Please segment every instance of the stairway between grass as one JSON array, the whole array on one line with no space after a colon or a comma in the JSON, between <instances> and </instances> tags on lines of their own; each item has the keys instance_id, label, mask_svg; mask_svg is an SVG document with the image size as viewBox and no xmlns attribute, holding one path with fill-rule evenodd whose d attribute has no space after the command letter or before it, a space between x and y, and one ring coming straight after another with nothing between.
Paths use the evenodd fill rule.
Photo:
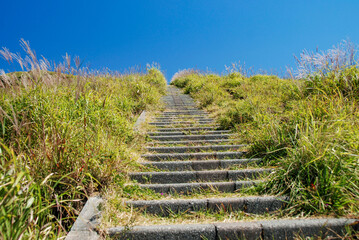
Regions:
<instances>
[{"instance_id":1,"label":"stairway between grass","mask_svg":"<svg viewBox=\"0 0 359 240\"><path fill-rule=\"evenodd\" d=\"M146 148L148 152L141 156L147 161L143 165L151 167L156 171L130 173L130 177L142 187L150 189L165 196L173 195L175 199L167 200L145 200L129 201L125 204L131 207L143 210L147 214L170 217L171 214L183 214L192 213L197 211L229 213L239 211L245 214L267 214L285 207L286 198L271 196L252 196L240 197L240 192L245 188L250 187L263 180L263 176L273 172L275 168L264 168L256 167L262 160L257 158L245 158L245 145L237 143L236 135L229 131L219 130L214 120L204 111L198 109L192 99L175 88L170 86L167 95L163 99L166 104L166 109L149 124L154 128L148 134L151 140ZM304 235L310 236L329 233L328 226L338 233L348 221L344 219L322 219L320 220L284 220L252 222L204 224L138 226L129 231L119 228L109 229L109 235L114 238L125 239L257 239L292 239L298 230ZM291 232L282 230L289 225L293 228ZM227 193L225 197L218 197L220 192ZM192 198L187 197L195 194L196 197Z\"/></svg>"}]
</instances>

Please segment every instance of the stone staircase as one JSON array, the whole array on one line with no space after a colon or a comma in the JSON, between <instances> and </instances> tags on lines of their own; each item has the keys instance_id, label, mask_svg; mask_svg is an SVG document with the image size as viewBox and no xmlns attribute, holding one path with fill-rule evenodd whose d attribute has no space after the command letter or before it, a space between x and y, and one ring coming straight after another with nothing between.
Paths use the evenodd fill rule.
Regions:
<instances>
[{"instance_id":1,"label":"stone staircase","mask_svg":"<svg viewBox=\"0 0 359 240\"><path fill-rule=\"evenodd\" d=\"M255 166L262 161L258 158L246 158L245 145L237 143L236 135L229 131L219 130L214 120L204 111L198 109L192 99L187 95L183 94L176 88L169 86L168 95L163 98L167 109L149 123L151 130L148 134L151 140L146 147L147 153L141 156L146 161L141 164L156 170L147 172L134 172L129 174L131 179L141 187L150 189L164 196L172 195L178 197L174 199L154 200L139 200L126 202L127 206L142 210L147 214L165 217L173 213L185 213L198 211L221 212L226 215L233 211L240 211L246 214L269 214L285 207L287 199L283 197L269 196L251 196L241 197L241 191L263 180L263 176L275 172L275 168L262 168ZM298 233L303 236L319 236L324 237L338 233L342 234L345 225L351 224L355 220L345 219L312 219L308 220L277 220L217 223L165 225L137 226L132 229L126 229L122 227L108 229L109 236L118 239L293 239ZM218 198L207 194L211 192L222 193L234 193ZM181 196L189 196L196 192L196 198L181 198Z\"/></svg>"}]
</instances>

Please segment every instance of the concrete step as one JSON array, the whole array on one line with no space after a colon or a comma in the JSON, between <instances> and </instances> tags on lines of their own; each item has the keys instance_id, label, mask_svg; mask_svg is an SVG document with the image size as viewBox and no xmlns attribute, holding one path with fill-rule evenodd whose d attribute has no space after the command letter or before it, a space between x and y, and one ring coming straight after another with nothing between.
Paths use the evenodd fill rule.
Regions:
<instances>
[{"instance_id":1,"label":"concrete step","mask_svg":"<svg viewBox=\"0 0 359 240\"><path fill-rule=\"evenodd\" d=\"M148 213L163 216L168 216L173 213L177 214L182 213L198 211L207 211L214 212L223 211L228 212L237 211L241 211L252 214L263 214L279 210L283 208L288 200L289 199L284 197L264 196L253 196L249 197L223 198L197 199L187 199L165 200L154 200L146 201L142 200L136 201L126 201L127 206L139 209Z\"/></svg>"},{"instance_id":2,"label":"concrete step","mask_svg":"<svg viewBox=\"0 0 359 240\"><path fill-rule=\"evenodd\" d=\"M185 116L173 115L175 116L162 117L158 116L160 117L155 117L156 120L162 120L160 121L166 120L164 121L170 120L187 119L194 119L203 120L207 120L211 119L206 116L194 116L188 115L190 116Z\"/></svg>"},{"instance_id":3,"label":"concrete step","mask_svg":"<svg viewBox=\"0 0 359 240\"><path fill-rule=\"evenodd\" d=\"M157 124L152 126L155 126L157 129L158 132L158 129L173 128L177 128L194 127L213 127L218 128L221 126L214 122L210 123L203 123L193 122L195 123L181 124Z\"/></svg>"},{"instance_id":4,"label":"concrete step","mask_svg":"<svg viewBox=\"0 0 359 240\"><path fill-rule=\"evenodd\" d=\"M216 130L216 127L212 126L207 126L209 127L190 127L174 128L160 128L155 131L161 132L165 132L182 131L203 131L212 130Z\"/></svg>"},{"instance_id":5,"label":"concrete step","mask_svg":"<svg viewBox=\"0 0 359 240\"><path fill-rule=\"evenodd\" d=\"M195 134L228 134L232 131L226 130L216 130L214 131L180 131L162 132L164 131L158 132L148 132L147 135L152 136L156 136L173 135L188 135L189 133L194 135Z\"/></svg>"},{"instance_id":6,"label":"concrete step","mask_svg":"<svg viewBox=\"0 0 359 240\"><path fill-rule=\"evenodd\" d=\"M198 109L191 109L193 110L188 109L184 110L168 109L160 113L163 114L191 114L196 113L203 114L207 114L209 113L203 110L201 110L197 108Z\"/></svg>"},{"instance_id":7,"label":"concrete step","mask_svg":"<svg viewBox=\"0 0 359 240\"><path fill-rule=\"evenodd\" d=\"M170 103L169 105L166 105L170 107L166 108L167 111L172 109L175 108L180 107L178 108L191 107L198 110L200 108L198 108L196 103L195 102L191 102L186 101L186 102L179 103L181 102L174 103Z\"/></svg>"},{"instance_id":8,"label":"concrete step","mask_svg":"<svg viewBox=\"0 0 359 240\"><path fill-rule=\"evenodd\" d=\"M163 113L159 115L158 116L158 117L169 118L173 117L175 118L179 118L183 117L186 118L203 117L205 118L210 117L208 113L178 113L180 114L175 113L171 114L172 113Z\"/></svg>"},{"instance_id":9,"label":"concrete step","mask_svg":"<svg viewBox=\"0 0 359 240\"><path fill-rule=\"evenodd\" d=\"M213 121L213 119L208 117L204 117L198 118L199 117L194 118L188 117L184 117L168 118L160 117L162 118L156 117L154 119L153 117L153 122L159 122L170 123L183 121L190 122L207 121Z\"/></svg>"},{"instance_id":10,"label":"concrete step","mask_svg":"<svg viewBox=\"0 0 359 240\"><path fill-rule=\"evenodd\" d=\"M198 109L198 108L194 102L190 102L186 101L188 102L178 102L174 103L174 102L167 104L168 108L166 110L172 109L175 108L191 108Z\"/></svg>"},{"instance_id":11,"label":"concrete step","mask_svg":"<svg viewBox=\"0 0 359 240\"><path fill-rule=\"evenodd\" d=\"M203 118L199 119L195 118L184 118L180 117L182 118L170 119L162 119L154 118L154 121L152 122L161 123L172 123L170 124L179 123L185 123L202 122L213 122L214 120L210 118Z\"/></svg>"},{"instance_id":12,"label":"concrete step","mask_svg":"<svg viewBox=\"0 0 359 240\"><path fill-rule=\"evenodd\" d=\"M349 230L354 231L359 231L359 223L358 219L338 218L340 219L328 218L322 218L318 219L295 219L273 220L230 222L225 222L201 224L187 224L165 225L136 226L129 229L126 227L116 227L108 229L107 233L110 238L121 239L146 240L159 239L167 239L172 240L179 239L194 240L205 239L209 240L226 239L269 240L277 239L279 240L306 239L310 238L319 239L343 239Z\"/></svg>"},{"instance_id":13,"label":"concrete step","mask_svg":"<svg viewBox=\"0 0 359 240\"><path fill-rule=\"evenodd\" d=\"M195 105L194 101L189 100L189 99L185 101L184 102L181 98L181 100L178 101L180 102L168 102L170 103L166 105L168 106L173 107L196 107L196 103Z\"/></svg>"},{"instance_id":14,"label":"concrete step","mask_svg":"<svg viewBox=\"0 0 359 240\"><path fill-rule=\"evenodd\" d=\"M198 192L202 190L211 190L215 192L233 192L240 189L250 187L254 185L260 181L237 181L235 182L216 182L194 183L180 183L158 184L139 184L140 187L150 189L158 193L168 194L169 193L186 194L190 194L194 191Z\"/></svg>"},{"instance_id":15,"label":"concrete step","mask_svg":"<svg viewBox=\"0 0 359 240\"><path fill-rule=\"evenodd\" d=\"M186 99L180 98L182 99L179 99L175 101L167 101L168 104L166 105L171 106L196 106L195 100L194 102L193 99L190 98Z\"/></svg>"},{"instance_id":16,"label":"concrete step","mask_svg":"<svg viewBox=\"0 0 359 240\"><path fill-rule=\"evenodd\" d=\"M162 114L169 115L178 115L185 114L183 115L189 114L187 115L200 114L209 114L205 111L196 109L191 109L193 110L187 109L189 110L176 110L166 111L162 112Z\"/></svg>"},{"instance_id":17,"label":"concrete step","mask_svg":"<svg viewBox=\"0 0 359 240\"><path fill-rule=\"evenodd\" d=\"M238 151L234 152L214 152L194 153L164 153L152 154L148 154L140 155L144 158L150 161L163 160L173 160L196 159L200 160L201 159L237 159L242 157L246 152L242 151Z\"/></svg>"},{"instance_id":18,"label":"concrete step","mask_svg":"<svg viewBox=\"0 0 359 240\"><path fill-rule=\"evenodd\" d=\"M162 141L173 141L192 140L205 140L222 139L226 139L235 136L235 134L216 134L200 135L196 134L198 135L179 135L161 136L151 136L152 141L153 140Z\"/></svg>"},{"instance_id":19,"label":"concrete step","mask_svg":"<svg viewBox=\"0 0 359 240\"><path fill-rule=\"evenodd\" d=\"M191 105L196 106L195 101L191 98L181 98L186 95L182 95L182 96L174 101L168 101L169 104L167 105L174 106L187 106Z\"/></svg>"},{"instance_id":20,"label":"concrete step","mask_svg":"<svg viewBox=\"0 0 359 240\"><path fill-rule=\"evenodd\" d=\"M196 171L182 171L160 172L137 172L129 173L130 178L135 181L139 183L178 183L197 182L212 181L210 182L223 181L233 181L247 179L255 179L266 173L272 172L275 169L268 169L258 168L256 169L232 170L218 170Z\"/></svg>"},{"instance_id":21,"label":"concrete step","mask_svg":"<svg viewBox=\"0 0 359 240\"><path fill-rule=\"evenodd\" d=\"M149 125L160 126L165 126L179 124L183 125L194 124L206 124L215 122L212 120L203 120L205 121L199 120L201 121L180 121L164 122L149 122Z\"/></svg>"},{"instance_id":22,"label":"concrete step","mask_svg":"<svg viewBox=\"0 0 359 240\"><path fill-rule=\"evenodd\" d=\"M179 114L184 113L205 113L205 111L201 110L200 110L196 107L182 107L178 106L176 107L171 107L167 108L167 111L162 112L165 113L175 113Z\"/></svg>"},{"instance_id":23,"label":"concrete step","mask_svg":"<svg viewBox=\"0 0 359 240\"><path fill-rule=\"evenodd\" d=\"M165 153L181 153L194 152L215 151L225 151L242 149L247 146L249 145L245 144L242 144L240 145L214 145L194 146L189 146L169 147L146 147L146 148L148 152Z\"/></svg>"},{"instance_id":24,"label":"concrete step","mask_svg":"<svg viewBox=\"0 0 359 240\"><path fill-rule=\"evenodd\" d=\"M209 116L209 114L207 113L201 113L201 115L196 115L188 114L190 115L172 114L168 114L162 115L165 113L160 113L154 117L156 118L171 119L186 118L193 119L197 119L208 118Z\"/></svg>"},{"instance_id":25,"label":"concrete step","mask_svg":"<svg viewBox=\"0 0 359 240\"><path fill-rule=\"evenodd\" d=\"M147 144L152 146L156 145L194 145L204 145L218 143L216 144L224 143L228 143L234 140L230 139L215 139L213 140L197 140L179 141L164 141L158 142L156 141L150 142Z\"/></svg>"},{"instance_id":26,"label":"concrete step","mask_svg":"<svg viewBox=\"0 0 359 240\"><path fill-rule=\"evenodd\" d=\"M178 101L172 102L168 102L170 103L166 105L172 107L196 107L196 104L192 101L188 99L187 98L184 102L183 99L178 99Z\"/></svg>"},{"instance_id":27,"label":"concrete step","mask_svg":"<svg viewBox=\"0 0 359 240\"><path fill-rule=\"evenodd\" d=\"M251 163L259 163L263 160L259 158L255 158L251 159L236 159L214 160L206 160L184 161L171 161L157 162L153 162L141 163L145 166L150 166L155 167L161 170L176 171L193 171L208 170L221 169L225 169L236 166L245 166Z\"/></svg>"}]
</instances>

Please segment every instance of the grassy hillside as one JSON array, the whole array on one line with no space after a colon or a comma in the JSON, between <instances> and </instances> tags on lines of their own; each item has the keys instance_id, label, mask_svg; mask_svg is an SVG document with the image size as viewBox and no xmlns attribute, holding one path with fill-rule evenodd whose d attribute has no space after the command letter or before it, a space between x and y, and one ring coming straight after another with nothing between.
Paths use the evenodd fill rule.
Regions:
<instances>
[{"instance_id":1,"label":"grassy hillside","mask_svg":"<svg viewBox=\"0 0 359 240\"><path fill-rule=\"evenodd\" d=\"M309 76L300 80L282 79L275 76L258 75L250 77L244 77L238 71L222 76L211 74L201 74L194 71L186 71L178 74L171 84L181 88L199 102L200 105L217 116L221 127L225 129L234 128L240 135L244 142L250 143L249 156L264 157L264 164L277 164L278 170L269 182L258 187L258 191L275 194L289 195L292 208L288 209L293 214L336 214L341 215L358 214L359 202L359 125L358 121L359 113L358 107L359 71L356 66L349 66L335 70Z\"/></svg>"},{"instance_id":2,"label":"grassy hillside","mask_svg":"<svg viewBox=\"0 0 359 240\"><path fill-rule=\"evenodd\" d=\"M116 219L118 211L122 211L125 206L121 197L128 196L132 199L141 199L148 196L158 199L160 195L133 185L128 187L128 172L137 172L143 168L137 161L136 149L142 148L144 138L133 131L133 126L139 114L145 109L160 109L160 97L165 93L166 81L158 67L148 67L145 73L120 74L108 72L94 72L82 67L79 58L73 59L76 67L72 67L70 57L66 55L64 64L52 65L45 59L38 59L24 40L22 44L27 54L26 59L5 49L0 51L1 56L10 63L18 62L23 71L6 74L0 71L0 239L55 239L67 233L88 196L100 193L109 196L108 200L116 209L105 209L105 219ZM302 62L300 79L282 79L276 76L258 75L247 77L236 71L222 76L214 74L202 74L192 70L177 73L171 83L189 93L203 107L214 115L223 129L235 129L243 143L250 143L248 156L264 158L263 165L277 166L278 170L270 176L270 180L256 187L255 192L290 196L290 207L284 215L358 215L359 205L359 70L355 64L342 64L335 60L328 68L328 58L314 55L303 58L313 60L324 59L323 67Z\"/></svg>"},{"instance_id":3,"label":"grassy hillside","mask_svg":"<svg viewBox=\"0 0 359 240\"><path fill-rule=\"evenodd\" d=\"M0 78L0 207L1 214L0 225L0 238L15 239L22 237L26 239L55 238L66 233L87 197L110 183L123 181L121 173L126 169L138 167L131 159L129 150L136 137L133 131L133 125L140 112L153 106L158 107L159 99L166 89L166 82L162 73L157 68L149 68L146 73L120 74L93 74L83 69L59 66L55 66L52 72L48 71L49 65L43 64L34 57L25 71L11 74L2 74ZM28 54L32 57L30 48ZM9 54L4 57L14 56Z\"/></svg>"}]
</instances>

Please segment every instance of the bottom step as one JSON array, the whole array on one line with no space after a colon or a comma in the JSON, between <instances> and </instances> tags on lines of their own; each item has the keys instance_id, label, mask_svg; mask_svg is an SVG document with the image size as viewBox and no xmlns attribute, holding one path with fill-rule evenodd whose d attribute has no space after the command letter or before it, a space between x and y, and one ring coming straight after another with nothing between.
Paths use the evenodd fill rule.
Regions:
<instances>
[{"instance_id":1,"label":"bottom step","mask_svg":"<svg viewBox=\"0 0 359 240\"><path fill-rule=\"evenodd\" d=\"M170 240L181 239L195 240L202 239L212 240L221 239L237 239L256 240L260 239L267 240L297 239L300 237L304 238L313 237L316 239L324 239L333 238L337 239L347 234L347 228L355 231L359 231L359 223L357 219L345 219L305 219L283 220L274 220L250 222L217 223L211 224L193 224L171 225L136 226L131 229L124 227L115 227L107 230L107 234L114 239L141 239L139 240L166 239Z\"/></svg>"}]
</instances>

